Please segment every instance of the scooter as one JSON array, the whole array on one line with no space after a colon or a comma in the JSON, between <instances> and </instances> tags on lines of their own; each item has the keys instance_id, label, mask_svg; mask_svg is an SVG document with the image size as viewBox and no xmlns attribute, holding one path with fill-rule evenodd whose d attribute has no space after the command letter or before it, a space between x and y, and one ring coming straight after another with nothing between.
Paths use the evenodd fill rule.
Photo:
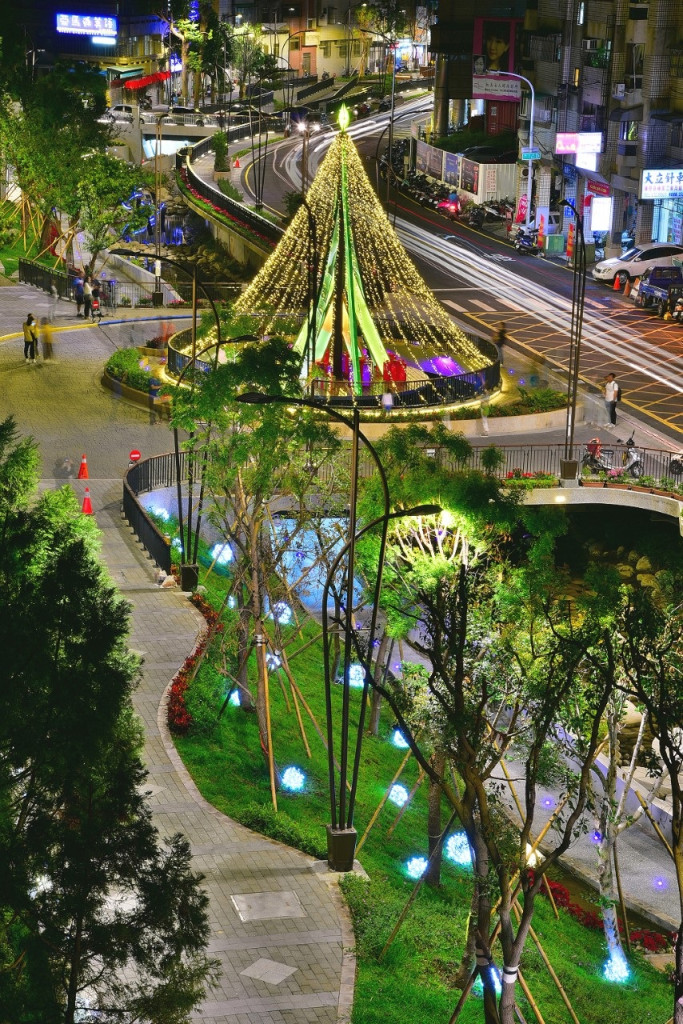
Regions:
<instances>
[{"instance_id":1,"label":"scooter","mask_svg":"<svg viewBox=\"0 0 683 1024\"><path fill-rule=\"evenodd\" d=\"M668 475L676 478L681 476L683 473L683 450L676 453L672 453L668 469Z\"/></svg>"},{"instance_id":2,"label":"scooter","mask_svg":"<svg viewBox=\"0 0 683 1024\"><path fill-rule=\"evenodd\" d=\"M604 449L598 437L593 438L587 443L585 452L582 459L582 466L589 468L591 472L597 473L604 472L610 473L616 476L629 475L635 479L641 477L643 472L641 455L635 445L632 434L625 443L626 449L623 455L622 466L614 465L614 449Z\"/></svg>"},{"instance_id":3,"label":"scooter","mask_svg":"<svg viewBox=\"0 0 683 1024\"><path fill-rule=\"evenodd\" d=\"M543 257L543 250L538 243L538 229L533 229L527 230L523 227L519 227L514 240L514 246L517 251L540 257Z\"/></svg>"},{"instance_id":4,"label":"scooter","mask_svg":"<svg viewBox=\"0 0 683 1024\"><path fill-rule=\"evenodd\" d=\"M680 325L683 325L683 297L679 297L676 301L675 305L672 312L672 320Z\"/></svg>"}]
</instances>

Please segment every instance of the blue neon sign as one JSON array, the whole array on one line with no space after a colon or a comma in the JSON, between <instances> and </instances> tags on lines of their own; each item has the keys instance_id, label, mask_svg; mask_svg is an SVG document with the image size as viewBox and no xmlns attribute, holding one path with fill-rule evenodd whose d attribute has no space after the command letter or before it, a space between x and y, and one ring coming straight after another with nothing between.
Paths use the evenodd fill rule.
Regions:
<instances>
[{"instance_id":1,"label":"blue neon sign","mask_svg":"<svg viewBox=\"0 0 683 1024\"><path fill-rule=\"evenodd\" d=\"M114 38L117 34L117 18L110 16L98 15L56 13L56 29L58 33Z\"/></svg>"}]
</instances>

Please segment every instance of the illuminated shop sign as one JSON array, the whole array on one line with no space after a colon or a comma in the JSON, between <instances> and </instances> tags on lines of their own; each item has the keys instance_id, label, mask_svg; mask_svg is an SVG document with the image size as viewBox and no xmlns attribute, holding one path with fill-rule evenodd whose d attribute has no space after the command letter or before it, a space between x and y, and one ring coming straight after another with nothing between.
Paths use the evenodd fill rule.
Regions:
<instances>
[{"instance_id":1,"label":"illuminated shop sign","mask_svg":"<svg viewBox=\"0 0 683 1024\"><path fill-rule=\"evenodd\" d=\"M115 39L117 34L117 21L116 17L84 14L71 14L57 13L56 18L56 29L58 33L90 36L105 37Z\"/></svg>"},{"instance_id":2,"label":"illuminated shop sign","mask_svg":"<svg viewBox=\"0 0 683 1024\"><path fill-rule=\"evenodd\" d=\"M600 153L602 148L602 133L592 133L557 133L555 151L556 154L577 154Z\"/></svg>"},{"instance_id":3,"label":"illuminated shop sign","mask_svg":"<svg viewBox=\"0 0 683 1024\"><path fill-rule=\"evenodd\" d=\"M640 198L652 200L657 199L679 198L683 197L683 169L646 169L641 172Z\"/></svg>"}]
</instances>

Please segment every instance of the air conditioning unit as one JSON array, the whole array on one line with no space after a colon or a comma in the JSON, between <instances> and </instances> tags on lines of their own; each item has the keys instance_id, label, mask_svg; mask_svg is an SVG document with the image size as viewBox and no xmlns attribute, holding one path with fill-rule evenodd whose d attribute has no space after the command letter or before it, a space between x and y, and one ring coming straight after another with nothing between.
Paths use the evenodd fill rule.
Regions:
<instances>
[{"instance_id":1,"label":"air conditioning unit","mask_svg":"<svg viewBox=\"0 0 683 1024\"><path fill-rule=\"evenodd\" d=\"M625 83L618 83L613 86L612 98L622 100L625 98L625 94L626 88Z\"/></svg>"},{"instance_id":2,"label":"air conditioning unit","mask_svg":"<svg viewBox=\"0 0 683 1024\"><path fill-rule=\"evenodd\" d=\"M596 39L582 39L582 50L590 52L594 52L599 50L601 45L600 40Z\"/></svg>"}]
</instances>

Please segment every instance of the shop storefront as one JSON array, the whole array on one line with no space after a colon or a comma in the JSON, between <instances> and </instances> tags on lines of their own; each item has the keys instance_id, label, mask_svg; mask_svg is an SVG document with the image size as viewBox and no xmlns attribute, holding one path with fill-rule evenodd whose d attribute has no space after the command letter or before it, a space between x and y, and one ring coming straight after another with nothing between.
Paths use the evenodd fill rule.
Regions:
<instances>
[{"instance_id":1,"label":"shop storefront","mask_svg":"<svg viewBox=\"0 0 683 1024\"><path fill-rule=\"evenodd\" d=\"M665 243L683 244L683 166L664 168L647 168L641 172L640 195L642 201L652 201L652 240Z\"/></svg>"},{"instance_id":2,"label":"shop storefront","mask_svg":"<svg viewBox=\"0 0 683 1024\"><path fill-rule=\"evenodd\" d=\"M683 246L683 197L678 199L656 200L654 204L653 217L653 240L659 242L669 242Z\"/></svg>"}]
</instances>

